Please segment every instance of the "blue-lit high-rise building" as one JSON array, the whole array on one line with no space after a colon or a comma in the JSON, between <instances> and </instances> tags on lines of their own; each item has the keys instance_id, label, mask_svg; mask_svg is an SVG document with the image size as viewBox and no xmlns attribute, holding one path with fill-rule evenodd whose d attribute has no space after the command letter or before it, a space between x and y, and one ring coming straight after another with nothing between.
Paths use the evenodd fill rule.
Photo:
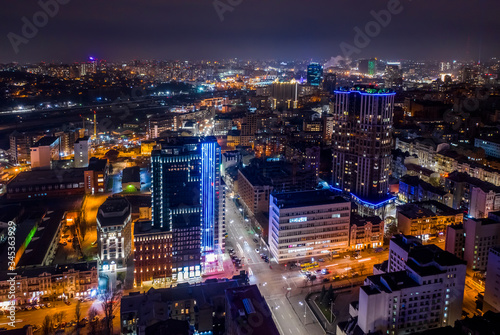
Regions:
<instances>
[{"instance_id":1,"label":"blue-lit high-rise building","mask_svg":"<svg viewBox=\"0 0 500 335\"><path fill-rule=\"evenodd\" d=\"M381 204L389 198L389 178L392 158L391 153L392 143L394 99L395 93L390 90L359 86L352 88L335 90L335 108L333 112L332 153L333 153L332 186L342 191L351 193L356 199L374 209L375 205Z\"/></svg>"},{"instance_id":2,"label":"blue-lit high-rise building","mask_svg":"<svg viewBox=\"0 0 500 335\"><path fill-rule=\"evenodd\" d=\"M220 148L215 138L211 137L202 138L194 137L178 137L169 139L160 144L161 148L153 151L151 160L152 170L152 225L156 228L172 232L172 279L180 281L195 277L199 277L204 270L205 265L212 261L224 250L224 199L220 176L221 154Z\"/></svg>"},{"instance_id":3,"label":"blue-lit high-rise building","mask_svg":"<svg viewBox=\"0 0 500 335\"><path fill-rule=\"evenodd\" d=\"M307 81L309 85L314 86L319 86L322 84L323 76L323 67L318 63L312 63L308 65L307 70Z\"/></svg>"}]
</instances>

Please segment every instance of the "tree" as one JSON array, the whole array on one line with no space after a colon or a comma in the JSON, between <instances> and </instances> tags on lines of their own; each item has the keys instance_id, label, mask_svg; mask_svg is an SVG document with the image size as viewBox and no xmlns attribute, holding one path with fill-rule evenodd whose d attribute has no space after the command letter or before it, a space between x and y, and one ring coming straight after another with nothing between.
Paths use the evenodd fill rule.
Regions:
<instances>
[{"instance_id":1,"label":"tree","mask_svg":"<svg viewBox=\"0 0 500 335\"><path fill-rule=\"evenodd\" d=\"M329 306L331 302L335 299L335 295L333 290L333 286L331 284L327 292L321 302L323 306Z\"/></svg>"},{"instance_id":2,"label":"tree","mask_svg":"<svg viewBox=\"0 0 500 335\"><path fill-rule=\"evenodd\" d=\"M61 323L64 319L66 315L67 314L63 311L62 311L58 313L55 313L53 317L53 318L56 323Z\"/></svg>"},{"instance_id":3,"label":"tree","mask_svg":"<svg viewBox=\"0 0 500 335\"><path fill-rule=\"evenodd\" d=\"M116 311L119 307L119 303L122 294L121 291L117 291L107 290L100 295L101 305L105 315L104 330L107 335L113 334L113 324L112 320Z\"/></svg>"},{"instance_id":4,"label":"tree","mask_svg":"<svg viewBox=\"0 0 500 335\"><path fill-rule=\"evenodd\" d=\"M326 294L325 284L324 286L323 284L319 299L319 301L322 301L324 297Z\"/></svg>"},{"instance_id":5,"label":"tree","mask_svg":"<svg viewBox=\"0 0 500 335\"><path fill-rule=\"evenodd\" d=\"M87 224L85 218L82 218L82 220L80 220L79 225L80 235L83 242L84 240L86 235L87 229Z\"/></svg>"},{"instance_id":6,"label":"tree","mask_svg":"<svg viewBox=\"0 0 500 335\"><path fill-rule=\"evenodd\" d=\"M43 320L43 321L41 329L43 335L48 335L52 334L53 330L53 327L52 318L48 315L47 314Z\"/></svg>"},{"instance_id":7,"label":"tree","mask_svg":"<svg viewBox=\"0 0 500 335\"><path fill-rule=\"evenodd\" d=\"M76 302L75 309L75 315L76 321L78 324L81 318L81 303L79 300Z\"/></svg>"},{"instance_id":8,"label":"tree","mask_svg":"<svg viewBox=\"0 0 500 335\"><path fill-rule=\"evenodd\" d=\"M98 313L97 311L93 306L88 312L88 316L90 323L90 327L89 334L93 335L97 334L97 328L98 324L97 322L93 322L95 317L99 314Z\"/></svg>"}]
</instances>

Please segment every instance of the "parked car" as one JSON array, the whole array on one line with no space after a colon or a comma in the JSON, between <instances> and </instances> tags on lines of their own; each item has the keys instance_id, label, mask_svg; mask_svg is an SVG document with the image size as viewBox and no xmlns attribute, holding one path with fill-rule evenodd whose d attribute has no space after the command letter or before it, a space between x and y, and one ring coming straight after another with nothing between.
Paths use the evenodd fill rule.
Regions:
<instances>
[{"instance_id":1,"label":"parked car","mask_svg":"<svg viewBox=\"0 0 500 335\"><path fill-rule=\"evenodd\" d=\"M65 304L69 306L70 304L71 306L71 302L67 300L66 299Z\"/></svg>"},{"instance_id":2,"label":"parked car","mask_svg":"<svg viewBox=\"0 0 500 335\"><path fill-rule=\"evenodd\" d=\"M322 258L318 259L318 262L324 262L326 261Z\"/></svg>"},{"instance_id":3,"label":"parked car","mask_svg":"<svg viewBox=\"0 0 500 335\"><path fill-rule=\"evenodd\" d=\"M357 259L361 259L363 257L359 254L358 254L353 258Z\"/></svg>"},{"instance_id":4,"label":"parked car","mask_svg":"<svg viewBox=\"0 0 500 335\"><path fill-rule=\"evenodd\" d=\"M346 255L345 254L344 259L350 259L350 255Z\"/></svg>"},{"instance_id":5,"label":"parked car","mask_svg":"<svg viewBox=\"0 0 500 335\"><path fill-rule=\"evenodd\" d=\"M48 308L52 307L51 303L47 303L46 306Z\"/></svg>"},{"instance_id":6,"label":"parked car","mask_svg":"<svg viewBox=\"0 0 500 335\"><path fill-rule=\"evenodd\" d=\"M323 281L324 282L328 282L331 280L328 278L323 278L322 282Z\"/></svg>"}]
</instances>

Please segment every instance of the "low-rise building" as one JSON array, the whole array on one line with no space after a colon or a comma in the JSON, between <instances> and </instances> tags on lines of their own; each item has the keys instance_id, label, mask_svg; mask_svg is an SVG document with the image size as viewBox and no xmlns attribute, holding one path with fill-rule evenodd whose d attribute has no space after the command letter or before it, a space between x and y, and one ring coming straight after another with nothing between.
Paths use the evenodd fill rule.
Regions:
<instances>
[{"instance_id":1,"label":"low-rise building","mask_svg":"<svg viewBox=\"0 0 500 335\"><path fill-rule=\"evenodd\" d=\"M476 138L474 144L475 147L481 148L485 150L486 155L491 156L496 158L500 158L500 142L498 139L486 138Z\"/></svg>"},{"instance_id":2,"label":"low-rise building","mask_svg":"<svg viewBox=\"0 0 500 335\"><path fill-rule=\"evenodd\" d=\"M488 263L488 254L490 248L500 245L500 221L489 218L483 219L468 219L463 225L449 226L446 235L446 250L467 262L468 269L476 271L485 271Z\"/></svg>"},{"instance_id":3,"label":"low-rise building","mask_svg":"<svg viewBox=\"0 0 500 335\"><path fill-rule=\"evenodd\" d=\"M113 263L125 263L131 253L132 247L132 233L131 206L126 198L119 196L112 196L107 199L99 208L97 215L97 226L99 253L100 260L105 266Z\"/></svg>"},{"instance_id":4,"label":"low-rise building","mask_svg":"<svg viewBox=\"0 0 500 335\"><path fill-rule=\"evenodd\" d=\"M269 209L269 201L271 192L286 192L308 190L314 189L317 185L316 175L314 170L303 170L299 166L283 162L252 161L252 164L239 170L238 175L238 192L244 204L251 213L255 215L260 212L267 212Z\"/></svg>"},{"instance_id":5,"label":"low-rise building","mask_svg":"<svg viewBox=\"0 0 500 335\"><path fill-rule=\"evenodd\" d=\"M400 179L399 188L399 192L398 196L400 200L407 203L412 202L418 202L432 200L439 202L451 207L453 203L454 194L437 187L435 187L419 178L418 176L413 176L405 175Z\"/></svg>"},{"instance_id":6,"label":"low-rise building","mask_svg":"<svg viewBox=\"0 0 500 335\"><path fill-rule=\"evenodd\" d=\"M463 208L468 210L469 216L476 218L484 218L488 216L488 213L500 210L500 187L471 176L464 172L459 172L455 171L447 176L445 179L445 189L451 193L453 193L453 204L451 207L458 209Z\"/></svg>"},{"instance_id":7,"label":"low-rise building","mask_svg":"<svg viewBox=\"0 0 500 335\"><path fill-rule=\"evenodd\" d=\"M72 264L40 267L33 267L16 269L16 282L15 299L9 297L11 275L7 271L3 271L0 275L0 307L7 307L14 299L16 305L20 305L40 302L57 298L68 298L93 296L97 293L98 285L98 270L97 261Z\"/></svg>"},{"instance_id":8,"label":"low-rise building","mask_svg":"<svg viewBox=\"0 0 500 335\"><path fill-rule=\"evenodd\" d=\"M139 191L141 188L140 167L136 166L132 166L134 167L125 168L123 171L122 180L122 189L125 191Z\"/></svg>"},{"instance_id":9,"label":"low-rise building","mask_svg":"<svg viewBox=\"0 0 500 335\"><path fill-rule=\"evenodd\" d=\"M314 258L323 256L335 251L346 251L349 246L349 232L351 203L342 198L337 196L331 190L317 190L313 191L292 192L272 194L269 209L269 244L272 255L280 264L303 258Z\"/></svg>"},{"instance_id":10,"label":"low-rise building","mask_svg":"<svg viewBox=\"0 0 500 335\"><path fill-rule=\"evenodd\" d=\"M184 283L171 288L161 289L151 289L145 294L134 292L122 297L120 306L121 334L130 335L146 335L146 327L170 319L187 321L195 332L209 334L220 330L224 331L226 304L226 290L237 287L243 283L237 280L229 280L195 285Z\"/></svg>"},{"instance_id":11,"label":"low-rise building","mask_svg":"<svg viewBox=\"0 0 500 335\"><path fill-rule=\"evenodd\" d=\"M59 137L46 136L37 141L31 148L30 159L31 157L31 169L50 169L51 167L52 161L60 159L60 141Z\"/></svg>"},{"instance_id":12,"label":"low-rise building","mask_svg":"<svg viewBox=\"0 0 500 335\"><path fill-rule=\"evenodd\" d=\"M103 159L91 158L87 169L84 173L85 185L85 193L88 194L103 193L106 189L108 179L109 167L107 159Z\"/></svg>"},{"instance_id":13,"label":"low-rise building","mask_svg":"<svg viewBox=\"0 0 500 335\"><path fill-rule=\"evenodd\" d=\"M172 232L155 229L151 226L151 222L146 221L144 222L135 222L134 227L134 243L133 247L134 255L134 287L141 287L145 281L154 284L163 284L171 281L172 273Z\"/></svg>"},{"instance_id":14,"label":"low-rise building","mask_svg":"<svg viewBox=\"0 0 500 335\"><path fill-rule=\"evenodd\" d=\"M499 246L489 249L489 253L487 267L487 273L485 285L484 300L485 305L486 309L491 309L500 312L500 250Z\"/></svg>"},{"instance_id":15,"label":"low-rise building","mask_svg":"<svg viewBox=\"0 0 500 335\"><path fill-rule=\"evenodd\" d=\"M356 250L381 247L383 245L384 231L384 221L377 216L364 217L354 214L351 217L350 228L349 245L351 249Z\"/></svg>"},{"instance_id":16,"label":"low-rise building","mask_svg":"<svg viewBox=\"0 0 500 335\"><path fill-rule=\"evenodd\" d=\"M141 155L144 156L150 156L156 145L156 141L152 140L145 140L141 142Z\"/></svg>"},{"instance_id":17,"label":"low-rise building","mask_svg":"<svg viewBox=\"0 0 500 335\"><path fill-rule=\"evenodd\" d=\"M226 289L225 327L226 334L231 335L260 334L258 335L278 335L280 334L273 320L272 314L264 298L256 285L252 285Z\"/></svg>"},{"instance_id":18,"label":"low-rise building","mask_svg":"<svg viewBox=\"0 0 500 335\"><path fill-rule=\"evenodd\" d=\"M445 232L447 226L459 224L463 222L463 213L453 209L436 201L428 201L402 205L397 207L397 213L398 231L406 235L410 235L418 237L425 240Z\"/></svg>"},{"instance_id":19,"label":"low-rise building","mask_svg":"<svg viewBox=\"0 0 500 335\"><path fill-rule=\"evenodd\" d=\"M7 199L32 199L48 197L61 197L77 195L82 195L85 193L84 174L85 169L82 168L78 169L37 170L21 172L7 184Z\"/></svg>"}]
</instances>

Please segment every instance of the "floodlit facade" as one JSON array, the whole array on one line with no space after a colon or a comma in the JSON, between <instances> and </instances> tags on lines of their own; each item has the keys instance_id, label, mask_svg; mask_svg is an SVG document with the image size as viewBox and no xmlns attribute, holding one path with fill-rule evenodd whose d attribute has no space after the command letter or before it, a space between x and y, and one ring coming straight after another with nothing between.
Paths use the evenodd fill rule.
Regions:
<instances>
[{"instance_id":1,"label":"floodlit facade","mask_svg":"<svg viewBox=\"0 0 500 335\"><path fill-rule=\"evenodd\" d=\"M172 232L172 278L177 281L201 276L203 270L202 266L215 262L215 257L224 252L224 238L225 234L224 215L224 198L222 193L220 173L221 159L221 151L215 138L210 137L206 138L192 137L188 138L174 138L167 142L161 143L161 149L152 151L152 225L156 228Z\"/></svg>"},{"instance_id":2,"label":"floodlit facade","mask_svg":"<svg viewBox=\"0 0 500 335\"><path fill-rule=\"evenodd\" d=\"M320 190L318 191L309 191L272 194L270 199L269 216L269 244L272 255L280 264L304 258L320 258L336 251L343 251L349 248L349 231L351 203L335 195L330 190Z\"/></svg>"}]
</instances>

